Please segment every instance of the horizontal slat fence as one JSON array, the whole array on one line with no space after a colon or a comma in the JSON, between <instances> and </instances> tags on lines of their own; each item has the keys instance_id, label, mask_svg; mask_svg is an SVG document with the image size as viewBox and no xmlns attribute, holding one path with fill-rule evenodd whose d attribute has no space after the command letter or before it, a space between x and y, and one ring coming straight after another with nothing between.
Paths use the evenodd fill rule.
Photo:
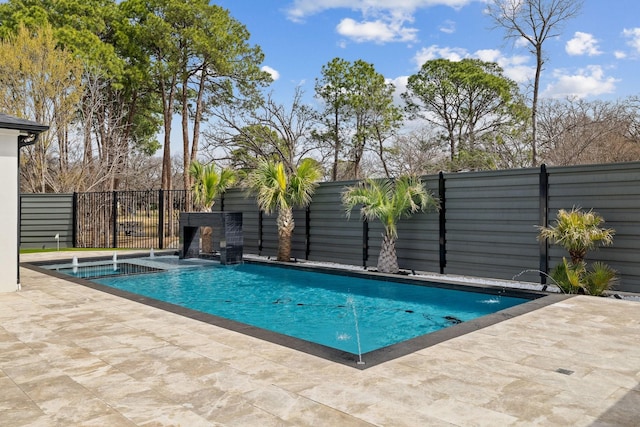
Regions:
<instances>
[{"instance_id":1,"label":"horizontal slat fence","mask_svg":"<svg viewBox=\"0 0 640 427\"><path fill-rule=\"evenodd\" d=\"M74 194L22 194L20 198L20 214L21 218L20 231L20 248L37 248L48 249L58 247L63 248L74 247ZM58 240L54 237L58 235Z\"/></svg>"},{"instance_id":2,"label":"horizontal slat fence","mask_svg":"<svg viewBox=\"0 0 640 427\"><path fill-rule=\"evenodd\" d=\"M538 270L539 245L536 239L538 231L535 227L539 222L539 169L524 169L510 171L480 172L445 175L446 201L446 273L510 279L524 270ZM533 271L522 274L521 279L535 281L539 280L539 275Z\"/></svg>"},{"instance_id":3,"label":"horizontal slat fence","mask_svg":"<svg viewBox=\"0 0 640 427\"><path fill-rule=\"evenodd\" d=\"M345 210L341 202L341 194L347 186L354 184L356 182L332 182L321 184L316 191L309 209L310 221L310 259L318 261L357 265L363 265L363 228L362 223L359 219L359 212L355 213L350 220L346 218Z\"/></svg>"},{"instance_id":4,"label":"horizontal slat fence","mask_svg":"<svg viewBox=\"0 0 640 427\"><path fill-rule=\"evenodd\" d=\"M617 270L620 277L619 290L640 293L640 163L566 167L547 167L503 171L455 173L424 177L427 188L442 201L442 211L420 213L399 222L396 247L400 268L472 276L536 281L546 280L540 270L547 272L566 256L563 250L537 241L538 225L552 224L558 209L570 209L574 206L595 210L605 218L607 226L616 229L613 246L589 253L588 261L601 260ZM131 236L122 236L122 225L128 221L141 223L145 246L156 242L158 248L177 247L177 215L185 206L185 192L159 191L142 195L124 192L110 193L88 214L78 206L73 217L73 195L23 195L21 199L22 217L22 247L51 247L53 235L60 232L61 246L73 235L73 224L86 216L99 226L93 228L95 240L109 246L114 239L113 225L108 222L118 212L115 237L118 242L138 242ZM295 227L292 242L292 258L375 267L381 243L382 226L379 222L367 223L360 220L357 209L347 218L341 202L342 191L357 181L323 183L319 185L308 209L294 209ZM276 214L260 213L254 198L241 189L231 189L215 202L214 210L243 212L244 251L273 257L277 255L278 241ZM147 218L157 223L158 232L154 235L153 227L145 222ZM76 246L84 232L78 225ZM77 193L77 200L90 196Z\"/></svg>"},{"instance_id":5,"label":"horizontal slat fence","mask_svg":"<svg viewBox=\"0 0 640 427\"><path fill-rule=\"evenodd\" d=\"M396 250L401 268L426 271L439 272L439 216L437 211L432 210L424 213L417 214L408 219L401 220L398 224L398 239L396 243ZM429 176L423 178L426 187L434 197L439 197L438 191L439 181L437 176ZM382 227L376 234L381 235Z\"/></svg>"},{"instance_id":6,"label":"horizontal slat fence","mask_svg":"<svg viewBox=\"0 0 640 427\"><path fill-rule=\"evenodd\" d=\"M605 219L604 227L616 230L612 246L588 252L586 262L602 261L619 272L621 280L620 287L628 291L640 293L640 165L636 163L624 164L602 165L596 168L591 166L554 168L549 168L549 220L552 224L558 209L570 210L574 206L587 210L592 209ZM562 249L551 247L550 252L550 267L562 261L562 257L569 257Z\"/></svg>"}]
</instances>

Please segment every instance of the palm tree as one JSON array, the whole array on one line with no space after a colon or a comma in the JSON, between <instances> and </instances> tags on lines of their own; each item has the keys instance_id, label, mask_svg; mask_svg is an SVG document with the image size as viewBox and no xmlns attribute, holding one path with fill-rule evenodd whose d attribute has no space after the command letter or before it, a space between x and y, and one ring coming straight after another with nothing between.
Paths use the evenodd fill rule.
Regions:
<instances>
[{"instance_id":1,"label":"palm tree","mask_svg":"<svg viewBox=\"0 0 640 427\"><path fill-rule=\"evenodd\" d=\"M587 269L585 259L587 251L594 248L598 242L607 247L612 244L615 230L600 227L604 222L603 217L592 211L585 212L575 206L571 211L559 210L553 227L538 227L539 231L538 240L547 239L561 246L568 251L571 258L570 264L563 256L563 262L552 269L550 276L564 293L584 293L592 295L600 295L605 291L613 286L617 280L616 271L605 264L599 262L593 263L591 270Z\"/></svg>"},{"instance_id":2,"label":"palm tree","mask_svg":"<svg viewBox=\"0 0 640 427\"><path fill-rule=\"evenodd\" d=\"M395 247L395 242L397 238L397 222L402 218L409 218L413 213L431 208L439 209L439 202L425 188L420 178L413 176L404 176L395 180L387 179L368 179L363 182L347 188L342 195L342 201L346 208L348 218L354 207L361 205L361 217L370 220L379 219L384 227L383 241L378 259L378 271L388 273L397 273L399 269Z\"/></svg>"},{"instance_id":3,"label":"palm tree","mask_svg":"<svg viewBox=\"0 0 640 427\"><path fill-rule=\"evenodd\" d=\"M548 239L566 249L569 253L572 264L577 265L583 262L588 250L593 249L597 243L607 246L613 244L613 236L616 230L600 228L600 226L604 221L603 217L592 211L585 212L578 208L574 207L570 212L562 209L558 212L555 225L551 227L538 227L539 231L538 239Z\"/></svg>"},{"instance_id":4,"label":"palm tree","mask_svg":"<svg viewBox=\"0 0 640 427\"><path fill-rule=\"evenodd\" d=\"M295 225L293 215L293 207L306 207L310 202L321 175L320 167L315 160L307 158L302 160L296 168L286 169L283 162L277 162L269 159L260 161L258 167L247 176L246 184L257 196L257 204L267 215L277 210L278 244L278 250L277 261L290 262L291 254L291 239Z\"/></svg>"},{"instance_id":5,"label":"palm tree","mask_svg":"<svg viewBox=\"0 0 640 427\"><path fill-rule=\"evenodd\" d=\"M192 162L189 169L189 173L193 182L192 186L193 204L196 211L201 212L207 212L211 211L215 202L215 198L236 183L236 174L231 170L222 168L218 174L213 164L204 165L197 160ZM214 252L211 239L212 227L202 227L202 251L206 253Z\"/></svg>"}]
</instances>

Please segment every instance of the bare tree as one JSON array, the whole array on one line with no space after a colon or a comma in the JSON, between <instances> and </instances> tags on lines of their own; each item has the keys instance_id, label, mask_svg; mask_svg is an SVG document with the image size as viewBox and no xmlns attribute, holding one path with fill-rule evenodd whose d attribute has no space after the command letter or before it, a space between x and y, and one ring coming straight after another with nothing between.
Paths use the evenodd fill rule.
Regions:
<instances>
[{"instance_id":1,"label":"bare tree","mask_svg":"<svg viewBox=\"0 0 640 427\"><path fill-rule=\"evenodd\" d=\"M640 160L640 136L637 131L640 127L640 117L637 98L630 98L625 100L613 102L602 101L568 100L563 101L557 100L540 103L539 138L541 150L541 159L550 165L568 165L598 163L608 163Z\"/></svg>"},{"instance_id":2,"label":"bare tree","mask_svg":"<svg viewBox=\"0 0 640 427\"><path fill-rule=\"evenodd\" d=\"M74 114L81 99L83 63L70 52L57 47L52 28L48 25L43 25L33 32L21 25L17 32L0 41L0 111L50 125L49 130L41 135L38 143L22 150L22 161L29 166L21 169L23 189L30 192L58 192L66 190L59 186L60 182L59 177L67 174L70 167L70 144L69 133L76 118Z\"/></svg>"},{"instance_id":3,"label":"bare tree","mask_svg":"<svg viewBox=\"0 0 640 427\"><path fill-rule=\"evenodd\" d=\"M394 137L391 145L388 150L387 164L389 169L389 176L396 177L406 175L423 175L437 173L442 170L446 170L446 165L448 161L447 148L447 141L440 137L435 129L425 126L406 133L399 134Z\"/></svg>"},{"instance_id":4,"label":"bare tree","mask_svg":"<svg viewBox=\"0 0 640 427\"><path fill-rule=\"evenodd\" d=\"M532 166L537 165L537 118L540 78L546 59L543 50L543 45L547 39L557 37L564 22L576 16L581 9L584 0L492 0L487 7L488 12L497 27L503 28L506 32L506 38L516 40L525 39L529 45L529 51L536 56L536 70L534 80L533 96L531 112L532 130L531 134L532 156Z\"/></svg>"},{"instance_id":5,"label":"bare tree","mask_svg":"<svg viewBox=\"0 0 640 427\"><path fill-rule=\"evenodd\" d=\"M301 88L296 88L290 108L277 103L269 94L260 107L256 109L247 109L240 106L228 106L219 108L213 113L218 120L217 128L204 132L207 152L219 152L211 157L230 162L240 169L250 170L256 167L260 159L271 159L282 162L288 171L293 171L301 159L308 157L318 158L317 147L309 136L316 123L316 113L308 106L303 103L303 92ZM220 153L225 153L221 158Z\"/></svg>"}]
</instances>

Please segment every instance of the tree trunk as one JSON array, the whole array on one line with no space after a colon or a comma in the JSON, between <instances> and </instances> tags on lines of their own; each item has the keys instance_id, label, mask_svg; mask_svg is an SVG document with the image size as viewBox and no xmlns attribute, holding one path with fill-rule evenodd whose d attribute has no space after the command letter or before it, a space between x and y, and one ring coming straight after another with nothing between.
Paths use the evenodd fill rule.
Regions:
<instances>
[{"instance_id":1,"label":"tree trunk","mask_svg":"<svg viewBox=\"0 0 640 427\"><path fill-rule=\"evenodd\" d=\"M331 181L337 181L338 173L339 155L341 148L339 133L339 121L338 123L339 115L338 110L336 107L334 113L334 159L332 168L332 172Z\"/></svg>"},{"instance_id":2,"label":"tree trunk","mask_svg":"<svg viewBox=\"0 0 640 427\"><path fill-rule=\"evenodd\" d=\"M532 100L531 117L532 121L531 126L532 133L531 137L532 159L532 167L536 167L538 165L537 140L537 119L538 103L540 79L542 68L544 62L542 56L542 47L539 43L536 47L536 70L534 79L533 102Z\"/></svg>"},{"instance_id":3,"label":"tree trunk","mask_svg":"<svg viewBox=\"0 0 640 427\"><path fill-rule=\"evenodd\" d=\"M395 239L387 234L383 234L383 239L378 261L377 267L379 272L388 273L398 273L399 269L396 252L395 245Z\"/></svg>"},{"instance_id":4,"label":"tree trunk","mask_svg":"<svg viewBox=\"0 0 640 427\"><path fill-rule=\"evenodd\" d=\"M202 253L209 254L214 253L213 236L213 228L209 226L201 227L201 247Z\"/></svg>"},{"instance_id":5,"label":"tree trunk","mask_svg":"<svg viewBox=\"0 0 640 427\"><path fill-rule=\"evenodd\" d=\"M279 208L277 222L278 230L278 251L277 260L283 262L289 262L291 257L291 241L292 235L295 225L293 215L293 208Z\"/></svg>"}]
</instances>

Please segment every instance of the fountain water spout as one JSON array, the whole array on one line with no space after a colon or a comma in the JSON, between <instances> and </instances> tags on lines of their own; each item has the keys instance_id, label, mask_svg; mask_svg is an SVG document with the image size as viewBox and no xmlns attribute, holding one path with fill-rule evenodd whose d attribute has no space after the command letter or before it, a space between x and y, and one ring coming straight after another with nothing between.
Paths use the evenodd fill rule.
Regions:
<instances>
[{"instance_id":1,"label":"fountain water spout","mask_svg":"<svg viewBox=\"0 0 640 427\"><path fill-rule=\"evenodd\" d=\"M117 252L114 252L112 260L113 260L113 271L117 271Z\"/></svg>"},{"instance_id":2,"label":"fountain water spout","mask_svg":"<svg viewBox=\"0 0 640 427\"><path fill-rule=\"evenodd\" d=\"M357 313L353 297L349 297L347 300L347 304L351 306L354 318L356 334L358 353L359 358L357 362L358 365L363 365L366 363L362 359L361 343L360 338L359 326Z\"/></svg>"},{"instance_id":3,"label":"fountain water spout","mask_svg":"<svg viewBox=\"0 0 640 427\"><path fill-rule=\"evenodd\" d=\"M79 264L77 256L73 256L72 263L72 269L74 274L78 272L78 268Z\"/></svg>"},{"instance_id":4,"label":"fountain water spout","mask_svg":"<svg viewBox=\"0 0 640 427\"><path fill-rule=\"evenodd\" d=\"M539 274L543 275L552 281L555 286L563 293L567 293L564 290L557 282L552 276L540 270L532 269L526 269L513 276L511 280L515 280L519 277L526 273L531 272L539 273ZM546 290L547 286L548 285L544 285L543 290L543 291Z\"/></svg>"}]
</instances>

